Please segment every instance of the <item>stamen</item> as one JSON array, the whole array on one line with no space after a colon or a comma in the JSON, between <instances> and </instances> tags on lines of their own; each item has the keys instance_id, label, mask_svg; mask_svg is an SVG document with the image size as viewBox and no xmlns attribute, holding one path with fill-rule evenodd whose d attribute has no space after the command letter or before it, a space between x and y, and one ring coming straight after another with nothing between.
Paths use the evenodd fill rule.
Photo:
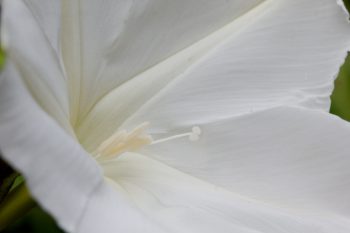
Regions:
<instances>
[{"instance_id":1,"label":"stamen","mask_svg":"<svg viewBox=\"0 0 350 233\"><path fill-rule=\"evenodd\" d=\"M136 151L145 145L150 145L153 140L151 136L145 133L146 129L150 126L148 122L144 122L129 133L125 130L118 131L100 145L94 153L94 154L98 155L94 158L101 158L99 157L109 158L113 156L116 156L127 151Z\"/></svg>"},{"instance_id":2,"label":"stamen","mask_svg":"<svg viewBox=\"0 0 350 233\"><path fill-rule=\"evenodd\" d=\"M128 133L126 130L120 130L115 133L109 138L100 145L93 153L95 155L95 159L103 159L101 160L111 159L125 152L130 151L128 152L136 151L146 145L152 145L168 141L175 139L184 137L188 137L190 141L198 141L201 133L201 129L197 126L193 127L191 132L180 134L157 140L153 140L153 138L145 132L149 126L149 122L144 122Z\"/></svg>"},{"instance_id":3,"label":"stamen","mask_svg":"<svg viewBox=\"0 0 350 233\"><path fill-rule=\"evenodd\" d=\"M197 126L194 126L191 132L180 134L176 135L161 139L153 141L151 144L152 145L168 141L179 138L185 137L189 136L188 137L190 141L195 141L199 140L199 137L201 133L201 129Z\"/></svg>"}]
</instances>

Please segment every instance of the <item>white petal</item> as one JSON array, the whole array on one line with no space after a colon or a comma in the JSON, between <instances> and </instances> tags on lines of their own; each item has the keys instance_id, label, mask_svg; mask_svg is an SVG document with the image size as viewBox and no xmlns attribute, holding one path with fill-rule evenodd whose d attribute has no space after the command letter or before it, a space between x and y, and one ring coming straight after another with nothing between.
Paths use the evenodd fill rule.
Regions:
<instances>
[{"instance_id":1,"label":"white petal","mask_svg":"<svg viewBox=\"0 0 350 233\"><path fill-rule=\"evenodd\" d=\"M38 106L27 91L19 77L17 72L12 64L8 62L5 71L1 74L0 81L0 147L1 153L8 162L15 168L24 175L31 192L37 201L47 210L51 213L62 227L67 231L72 232L78 224L90 195L94 191L95 187L103 181L100 169L91 156L82 149L78 142L69 135L50 117Z\"/></svg>"},{"instance_id":2,"label":"white petal","mask_svg":"<svg viewBox=\"0 0 350 233\"><path fill-rule=\"evenodd\" d=\"M216 119L229 117L279 105L295 105L328 111L330 101L329 97L333 87L333 81L346 54L350 39L350 28L340 7L332 0L313 1L303 0L295 1L272 1L270 7L264 11L264 15L256 18L256 22L250 24L238 34L233 36L230 40L187 72L152 100L144 109L137 113L133 122L139 121L141 117L162 126L182 124L198 124L212 121Z\"/></svg>"},{"instance_id":3,"label":"white petal","mask_svg":"<svg viewBox=\"0 0 350 233\"><path fill-rule=\"evenodd\" d=\"M59 41L58 43L60 24L60 20L61 10L60 12L61 5L60 1L44 0L24 0L24 2L27 7L31 12L32 16L36 19L36 22L46 37L48 41L57 54L59 54Z\"/></svg>"},{"instance_id":4,"label":"white petal","mask_svg":"<svg viewBox=\"0 0 350 233\"><path fill-rule=\"evenodd\" d=\"M138 76L102 99L85 119L78 129L78 133L84 145L98 144L110 135L124 120L129 118L123 127L131 128L145 121L149 121L157 131L166 131L169 127L173 128L190 127L194 125L268 108L278 105L296 105L328 111L329 98L333 85L333 80L344 57L350 40L350 29L343 11L333 0L322 0L318 1L300 0L295 1L283 0L281 1L266 1L230 24ZM165 84L169 85L159 92Z\"/></svg>"},{"instance_id":5,"label":"white petal","mask_svg":"<svg viewBox=\"0 0 350 233\"><path fill-rule=\"evenodd\" d=\"M312 110L283 107L200 126L203 131L198 142L192 142L185 138L156 144L144 149L143 153L175 168L211 183L225 188L241 195L295 211L343 214L350 220L350 159L348 146L350 135L350 124L330 114ZM152 135L156 138L163 135Z\"/></svg>"},{"instance_id":6,"label":"white petal","mask_svg":"<svg viewBox=\"0 0 350 233\"><path fill-rule=\"evenodd\" d=\"M59 58L53 44L54 42L52 32L58 26L53 23L49 25L45 25L39 24L40 20L49 23L55 21L56 15L52 14L53 10L49 10L48 4L41 5L42 9L38 11L38 4L33 5L29 2L17 0L5 0L3 3L1 33L2 45L4 46L8 56L8 59L12 60L19 71L25 83L39 104L63 126L69 131L70 130L69 121L69 109L68 96L66 82L61 70ZM42 12L47 9L46 16L36 14L36 12ZM54 28L50 32L46 30L50 27Z\"/></svg>"},{"instance_id":7,"label":"white petal","mask_svg":"<svg viewBox=\"0 0 350 233\"><path fill-rule=\"evenodd\" d=\"M194 43L238 17L264 0L257 0L203 0L199 2L195 0L162 1L156 0L145 1L119 0L97 1L93 0L81 1L71 1L63 0L62 43L63 55L69 77L75 89L75 105L81 107L78 122L87 114L93 105L111 90L128 81L153 66Z\"/></svg>"},{"instance_id":8,"label":"white petal","mask_svg":"<svg viewBox=\"0 0 350 233\"><path fill-rule=\"evenodd\" d=\"M147 215L143 212L133 203L130 200L129 194L124 191L118 184L111 182L107 178L107 182L98 187L91 196L78 227L74 233L94 233L98 232L109 233L117 233L122 232L129 233L167 233L160 224L156 223L152 217L152 216Z\"/></svg>"},{"instance_id":9,"label":"white petal","mask_svg":"<svg viewBox=\"0 0 350 233\"><path fill-rule=\"evenodd\" d=\"M115 162L107 163L104 167L107 176L111 177L132 199L146 215L165 228L167 232L210 233L214 232L227 233L296 233L307 233L311 232L326 233L331 233L335 232L346 233L350 230L350 221L343 218L342 216L327 212L305 212L301 209L280 208L271 204L243 197L235 193L229 192L219 187L201 181L149 158L135 153L128 153L123 155Z\"/></svg>"}]
</instances>

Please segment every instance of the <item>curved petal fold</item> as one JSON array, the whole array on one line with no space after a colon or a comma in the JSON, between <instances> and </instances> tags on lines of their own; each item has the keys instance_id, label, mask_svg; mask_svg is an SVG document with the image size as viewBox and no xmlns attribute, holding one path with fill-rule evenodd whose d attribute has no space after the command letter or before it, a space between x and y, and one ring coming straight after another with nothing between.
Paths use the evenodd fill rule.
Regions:
<instances>
[{"instance_id":1,"label":"curved petal fold","mask_svg":"<svg viewBox=\"0 0 350 233\"><path fill-rule=\"evenodd\" d=\"M71 131L69 119L69 98L67 90L67 84L60 63L60 58L57 52L57 46L55 47L55 36L53 32L58 31L58 27L57 23L59 14L55 12L52 8L60 4L51 3L51 6L48 2L41 4L43 1L37 1L5 0L2 4L1 41L6 51L7 56L13 63L19 71L24 82L37 102L64 127L67 131Z\"/></svg>"},{"instance_id":2,"label":"curved petal fold","mask_svg":"<svg viewBox=\"0 0 350 233\"><path fill-rule=\"evenodd\" d=\"M75 0L62 0L62 33L61 38L62 52L69 78L74 89L75 96L74 101L76 106L79 106L77 124L86 115L96 102L123 83L132 79L137 75L154 66L165 59L175 54L240 16L262 2L264 0L218 0L214 2L209 0L198 1L194 0L163 1L157 0L144 1L122 0L108 0L103 2L92 0L83 1Z\"/></svg>"},{"instance_id":3,"label":"curved petal fold","mask_svg":"<svg viewBox=\"0 0 350 233\"><path fill-rule=\"evenodd\" d=\"M100 168L90 155L84 151L76 140L66 132L45 112L40 108L30 95L19 76L18 72L12 63L8 62L5 69L0 77L0 149L4 159L24 176L32 194L41 205L53 215L62 228L70 232L74 231L84 211L88 200L95 187L100 184L103 180Z\"/></svg>"}]
</instances>

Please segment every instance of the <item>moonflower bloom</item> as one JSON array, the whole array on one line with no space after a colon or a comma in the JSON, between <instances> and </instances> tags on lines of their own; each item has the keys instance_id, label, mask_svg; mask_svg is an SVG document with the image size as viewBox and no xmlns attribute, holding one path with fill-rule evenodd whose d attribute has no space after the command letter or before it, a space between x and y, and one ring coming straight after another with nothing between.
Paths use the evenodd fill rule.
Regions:
<instances>
[{"instance_id":1,"label":"moonflower bloom","mask_svg":"<svg viewBox=\"0 0 350 233\"><path fill-rule=\"evenodd\" d=\"M0 80L0 147L5 159L25 176L32 194L66 231L84 233L109 232L274 233L350 233L350 125L327 112L334 79L350 45L350 32L344 11L336 0L178 0L174 1L84 0L4 0L0 38L9 58Z\"/></svg>"}]
</instances>

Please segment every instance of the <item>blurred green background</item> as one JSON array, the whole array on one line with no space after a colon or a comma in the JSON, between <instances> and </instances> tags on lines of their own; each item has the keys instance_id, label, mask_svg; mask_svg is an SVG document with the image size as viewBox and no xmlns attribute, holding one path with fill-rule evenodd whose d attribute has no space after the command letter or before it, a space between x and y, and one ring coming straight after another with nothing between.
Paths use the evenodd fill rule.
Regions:
<instances>
[{"instance_id":1,"label":"blurred green background","mask_svg":"<svg viewBox=\"0 0 350 233\"><path fill-rule=\"evenodd\" d=\"M332 101L331 108L331 113L335 114L348 121L350 121L350 56L348 56L346 60L344 65L342 67L338 77L335 82L335 88L333 93L331 97Z\"/></svg>"},{"instance_id":2,"label":"blurred green background","mask_svg":"<svg viewBox=\"0 0 350 233\"><path fill-rule=\"evenodd\" d=\"M53 219L40 208L35 206L28 214L11 226L1 232L6 233L62 233L63 231L59 229ZM337 115L345 120L350 121L350 57L349 55L342 67L341 67L339 75L335 82L335 88L331 98L332 100L331 109L331 113ZM0 67L3 63L4 59L4 55L2 51L0 51ZM345 0L344 2L348 9L350 9L350 0Z\"/></svg>"}]
</instances>

